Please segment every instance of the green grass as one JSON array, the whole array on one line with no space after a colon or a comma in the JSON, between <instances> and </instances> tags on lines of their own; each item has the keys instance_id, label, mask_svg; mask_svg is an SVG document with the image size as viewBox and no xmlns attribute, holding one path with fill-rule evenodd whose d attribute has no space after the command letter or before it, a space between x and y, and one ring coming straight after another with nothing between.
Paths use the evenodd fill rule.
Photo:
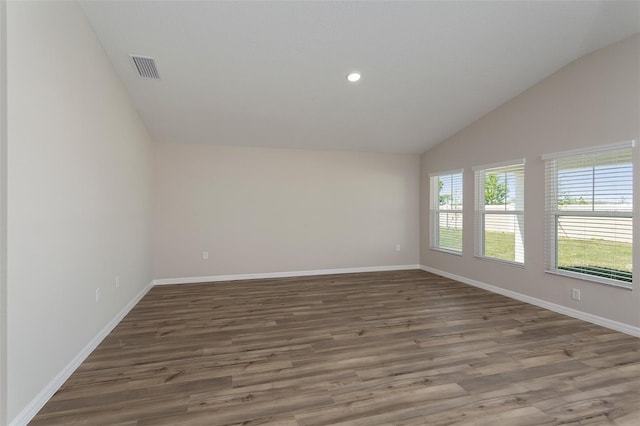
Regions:
<instances>
[{"instance_id":1,"label":"green grass","mask_svg":"<svg viewBox=\"0 0 640 426\"><path fill-rule=\"evenodd\" d=\"M609 269L631 272L632 256L632 243L618 243L595 239L591 239L587 240L560 238L558 242L558 266L580 266L603 267Z\"/></svg>"},{"instance_id":2,"label":"green grass","mask_svg":"<svg viewBox=\"0 0 640 426\"><path fill-rule=\"evenodd\" d=\"M462 229L450 228L440 228L440 232L439 236L440 240L439 248L449 250L462 251Z\"/></svg>"},{"instance_id":3,"label":"green grass","mask_svg":"<svg viewBox=\"0 0 640 426\"><path fill-rule=\"evenodd\" d=\"M485 250L484 252L485 256L510 261L515 261L515 233L501 232L485 232Z\"/></svg>"},{"instance_id":4,"label":"green grass","mask_svg":"<svg viewBox=\"0 0 640 426\"><path fill-rule=\"evenodd\" d=\"M594 239L585 240L579 239L560 238L558 242L558 268L570 271L617 279L628 282L632 282L632 244ZM506 232L485 232L485 256L510 261L515 261L515 234ZM441 244L445 243L448 249L462 250L462 234L461 230L442 228L440 232Z\"/></svg>"},{"instance_id":5,"label":"green grass","mask_svg":"<svg viewBox=\"0 0 640 426\"><path fill-rule=\"evenodd\" d=\"M632 281L632 243L623 243L592 239L587 240L560 238L558 242L558 258L557 267L561 269L609 278L618 279L628 282Z\"/></svg>"}]
</instances>

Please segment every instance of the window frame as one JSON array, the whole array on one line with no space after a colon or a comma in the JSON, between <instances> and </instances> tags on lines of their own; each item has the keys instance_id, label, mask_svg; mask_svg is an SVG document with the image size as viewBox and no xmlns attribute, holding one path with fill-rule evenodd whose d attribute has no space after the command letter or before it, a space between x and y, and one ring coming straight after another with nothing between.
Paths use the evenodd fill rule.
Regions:
<instances>
[{"instance_id":1,"label":"window frame","mask_svg":"<svg viewBox=\"0 0 640 426\"><path fill-rule=\"evenodd\" d=\"M502 263L513 266L524 268L525 264L525 234L524 230L525 218L525 187L524 182L525 176L526 158L518 159L483 165L473 167L475 190L475 208L474 215L475 219L474 240L475 241L474 254L476 258ZM520 234L522 248L522 261L510 260L485 255L485 232L486 215L495 215L499 216L506 215L512 215L517 222L520 217L522 230ZM523 182L516 187L521 189L521 194L518 195L518 202L522 207L516 210L492 211L487 211L485 203L485 175L492 170L517 166L522 166L522 176Z\"/></svg>"},{"instance_id":2,"label":"window frame","mask_svg":"<svg viewBox=\"0 0 640 426\"><path fill-rule=\"evenodd\" d=\"M636 144L635 139L619 143L595 146L588 148L546 154L541 157L545 162L545 257L545 272L549 273L607 285L632 290L634 281L632 269L632 282L627 282L586 273L571 271L558 268L558 217L599 218L609 218L616 217L629 218L631 222L631 230L632 240L631 247L633 260L633 248L635 244L634 223L637 213L637 205L636 194L639 186L635 182L637 160L635 149ZM632 210L628 212L624 211L607 210L563 211L558 206L559 185L558 180L558 168L555 161L567 158L590 154L610 152L629 148L631 150L632 188ZM594 167L598 166L594 163Z\"/></svg>"},{"instance_id":3,"label":"window frame","mask_svg":"<svg viewBox=\"0 0 640 426\"><path fill-rule=\"evenodd\" d=\"M430 249L437 251L455 255L462 256L464 245L464 238L463 234L464 228L464 169L456 169L447 171L433 173L429 174L430 194ZM450 214L459 214L461 226L461 249L457 250L448 248L444 248L440 246L440 226L439 228L440 215L442 212ZM460 196L460 208L455 210L451 209L440 209L440 195L439 182L441 177L446 176L456 175L460 174Z\"/></svg>"}]
</instances>

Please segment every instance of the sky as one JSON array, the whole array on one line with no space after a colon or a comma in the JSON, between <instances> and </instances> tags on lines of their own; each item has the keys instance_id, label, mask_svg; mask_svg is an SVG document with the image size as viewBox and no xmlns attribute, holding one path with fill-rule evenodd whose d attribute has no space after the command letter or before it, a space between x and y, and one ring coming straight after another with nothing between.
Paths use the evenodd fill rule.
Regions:
<instances>
[{"instance_id":1,"label":"sky","mask_svg":"<svg viewBox=\"0 0 640 426\"><path fill-rule=\"evenodd\" d=\"M564 204L591 205L596 210L598 204L616 204L618 208L625 210L632 210L633 186L633 172L631 163L567 169L558 171L559 201ZM461 174L439 176L443 184L439 195L452 194L452 187L461 187ZM507 182L509 190L509 198L512 199L517 196L517 188L515 174L508 173L499 175L499 183ZM454 198L462 199L461 192L455 191ZM591 204L595 198L595 207Z\"/></svg>"}]
</instances>

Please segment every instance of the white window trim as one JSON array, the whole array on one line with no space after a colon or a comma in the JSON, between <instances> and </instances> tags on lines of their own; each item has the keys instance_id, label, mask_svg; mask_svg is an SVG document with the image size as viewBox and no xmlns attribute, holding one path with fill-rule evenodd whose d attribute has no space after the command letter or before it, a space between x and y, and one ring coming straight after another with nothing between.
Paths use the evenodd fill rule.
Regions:
<instances>
[{"instance_id":1,"label":"white window trim","mask_svg":"<svg viewBox=\"0 0 640 426\"><path fill-rule=\"evenodd\" d=\"M526 158L522 158L518 159L488 164L475 166L471 168L474 172L492 168L503 167L513 166L523 164L521 165L526 165Z\"/></svg>"},{"instance_id":2,"label":"white window trim","mask_svg":"<svg viewBox=\"0 0 640 426\"><path fill-rule=\"evenodd\" d=\"M474 173L475 191L475 218L474 241L475 239L474 256L479 259L517 267L525 269L525 259L521 262L513 261L487 256L483 254L484 244L484 219L485 215L484 194L484 182L480 183L476 176L476 172L483 172L488 169L521 165L526 168L526 158L510 160L471 167ZM520 215L524 218L525 212L524 208L520 210L502 211L491 212L490 214Z\"/></svg>"},{"instance_id":3,"label":"white window trim","mask_svg":"<svg viewBox=\"0 0 640 426\"><path fill-rule=\"evenodd\" d=\"M435 194L439 194L439 190L434 191L433 178L453 174L462 174L462 192L464 193L464 168L460 169L457 169L439 172L434 172L429 174L429 186L430 190L429 199L429 203L430 241L430 249L436 251L458 256L463 256L463 248L459 251L440 247L436 245L437 240L439 233L438 226L438 222L435 218L436 214L441 211L433 206L439 206L439 203L435 203ZM447 210L447 213L460 213L464 219L464 195L463 196L463 209L457 210Z\"/></svg>"},{"instance_id":4,"label":"white window trim","mask_svg":"<svg viewBox=\"0 0 640 426\"><path fill-rule=\"evenodd\" d=\"M563 151L541 155L541 159L545 161L548 160L557 159L570 156L574 156L583 154L587 154L605 151L608 151L626 148L633 148L637 145L635 140L626 141L617 143L601 145L591 147L572 150Z\"/></svg>"},{"instance_id":5,"label":"white window trim","mask_svg":"<svg viewBox=\"0 0 640 426\"><path fill-rule=\"evenodd\" d=\"M430 179L431 178L433 177L440 176L454 174L463 174L464 176L464 168L460 168L462 169L457 169L439 172L434 172L429 174Z\"/></svg>"},{"instance_id":6,"label":"white window trim","mask_svg":"<svg viewBox=\"0 0 640 426\"><path fill-rule=\"evenodd\" d=\"M633 290L633 279L632 283L628 283L603 277L558 269L556 263L557 256L556 251L557 237L555 227L551 232L551 215L556 221L558 216L595 217L628 217L635 218L638 214L638 203L636 195L639 189L634 178L633 191L633 212L598 212L588 211L564 212L558 209L557 204L551 208L545 205L545 233L549 234L554 238L549 238L548 245L548 259L545 259L545 272L548 273L607 285L629 290ZM577 149L544 154L540 158L546 162L550 160L556 160L567 157L628 148L636 148L636 139L621 142ZM552 181L545 182L545 200L558 200L557 168ZM632 154L633 175L636 176L637 170L637 163L636 154ZM634 228L634 247L635 245L636 233ZM545 165L545 180L547 179L546 164ZM554 268L548 268L549 263Z\"/></svg>"}]
</instances>

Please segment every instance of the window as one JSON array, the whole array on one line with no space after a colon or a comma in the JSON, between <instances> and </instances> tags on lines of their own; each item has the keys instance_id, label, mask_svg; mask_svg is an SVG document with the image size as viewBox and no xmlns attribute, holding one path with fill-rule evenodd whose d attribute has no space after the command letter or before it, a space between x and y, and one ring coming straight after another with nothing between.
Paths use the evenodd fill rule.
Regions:
<instances>
[{"instance_id":1,"label":"window","mask_svg":"<svg viewBox=\"0 0 640 426\"><path fill-rule=\"evenodd\" d=\"M632 283L633 199L633 141L583 151L553 154L542 156L546 163L546 171L547 271L630 288Z\"/></svg>"},{"instance_id":2,"label":"window","mask_svg":"<svg viewBox=\"0 0 640 426\"><path fill-rule=\"evenodd\" d=\"M524 159L486 166L474 167L476 192L475 226L475 256L487 258L520 264L524 264Z\"/></svg>"},{"instance_id":3,"label":"window","mask_svg":"<svg viewBox=\"0 0 640 426\"><path fill-rule=\"evenodd\" d=\"M454 253L461 254L462 250L463 208L463 171L457 171L444 174L435 174L430 176L431 200L431 247L437 249Z\"/></svg>"}]
</instances>

